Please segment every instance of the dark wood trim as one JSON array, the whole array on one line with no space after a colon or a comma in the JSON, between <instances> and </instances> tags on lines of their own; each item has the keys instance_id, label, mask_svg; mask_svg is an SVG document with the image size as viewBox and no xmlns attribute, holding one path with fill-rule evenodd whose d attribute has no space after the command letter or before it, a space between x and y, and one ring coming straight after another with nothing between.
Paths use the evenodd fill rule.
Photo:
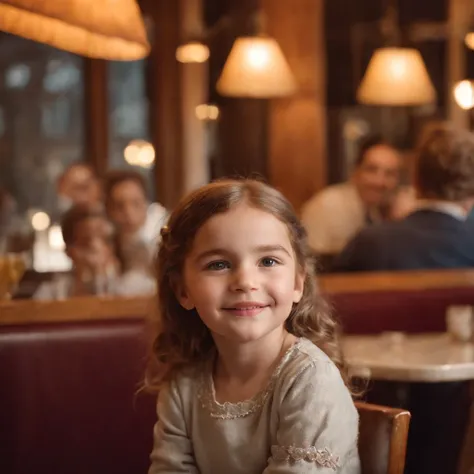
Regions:
<instances>
[{"instance_id":1,"label":"dark wood trim","mask_svg":"<svg viewBox=\"0 0 474 474\"><path fill-rule=\"evenodd\" d=\"M180 42L180 1L156 0L144 4L144 8L153 20L154 24L151 41L152 49L148 62L147 85L150 108L149 114L150 120L150 135L156 151L155 174L156 194L159 201L168 208L173 207L182 195L184 188L183 159L183 151L182 147L183 131L181 112L181 83L180 64L176 61L175 54L176 49Z\"/></svg>"},{"instance_id":2,"label":"dark wood trim","mask_svg":"<svg viewBox=\"0 0 474 474\"><path fill-rule=\"evenodd\" d=\"M120 320L125 319L146 319L152 314L155 308L155 302L153 297L141 298L109 298L84 297L80 298L73 298L62 301L40 301L28 300L0 301L0 326L32 324L39 323L66 323L86 321Z\"/></svg>"},{"instance_id":3,"label":"dark wood trim","mask_svg":"<svg viewBox=\"0 0 474 474\"><path fill-rule=\"evenodd\" d=\"M427 271L418 271L380 272L372 272L341 274L329 274L318 277L318 282L323 292L328 294L341 293L354 293L384 291L409 291L414 292L422 290L441 288L468 287L474 287L474 270L435 270Z\"/></svg>"},{"instance_id":4,"label":"dark wood trim","mask_svg":"<svg viewBox=\"0 0 474 474\"><path fill-rule=\"evenodd\" d=\"M291 2L276 2L272 0L260 0L262 10L268 20L268 33L277 40L297 81L298 90L291 97L269 100L268 123L268 145L267 162L269 178L272 185L281 190L297 210L309 199L326 185L326 70L324 44L324 0L295 0Z\"/></svg>"},{"instance_id":5,"label":"dark wood trim","mask_svg":"<svg viewBox=\"0 0 474 474\"><path fill-rule=\"evenodd\" d=\"M104 60L90 59L84 59L84 92L85 112L84 116L85 124L85 155L84 160L90 163L94 168L99 176L103 176L108 168L109 152L108 154L109 132L109 115L108 92L108 62Z\"/></svg>"}]
</instances>

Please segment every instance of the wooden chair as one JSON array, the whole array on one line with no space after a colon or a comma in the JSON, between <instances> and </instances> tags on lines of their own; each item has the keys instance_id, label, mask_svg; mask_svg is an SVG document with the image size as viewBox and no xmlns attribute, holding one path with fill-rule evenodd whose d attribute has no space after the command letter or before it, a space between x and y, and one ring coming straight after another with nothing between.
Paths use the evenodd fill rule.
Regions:
<instances>
[{"instance_id":1,"label":"wooden chair","mask_svg":"<svg viewBox=\"0 0 474 474\"><path fill-rule=\"evenodd\" d=\"M360 419L359 450L362 468L362 474L403 474L405 463L406 449L410 416L409 411L359 402L355 402L358 410Z\"/></svg>"}]
</instances>

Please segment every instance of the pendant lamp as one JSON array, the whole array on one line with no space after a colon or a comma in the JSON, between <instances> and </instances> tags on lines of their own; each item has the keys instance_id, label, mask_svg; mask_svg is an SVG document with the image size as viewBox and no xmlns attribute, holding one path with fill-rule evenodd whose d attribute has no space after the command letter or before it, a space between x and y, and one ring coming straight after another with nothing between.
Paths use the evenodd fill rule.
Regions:
<instances>
[{"instance_id":1,"label":"pendant lamp","mask_svg":"<svg viewBox=\"0 0 474 474\"><path fill-rule=\"evenodd\" d=\"M0 0L0 30L71 52L79 55L110 60L136 60L144 58L149 53L150 47L139 8L135 0Z\"/></svg>"},{"instance_id":2,"label":"pendant lamp","mask_svg":"<svg viewBox=\"0 0 474 474\"><path fill-rule=\"evenodd\" d=\"M223 96L260 98L284 97L292 94L296 91L296 82L282 51L276 40L266 35L239 37L235 41L217 84L217 90Z\"/></svg>"},{"instance_id":3,"label":"pendant lamp","mask_svg":"<svg viewBox=\"0 0 474 474\"><path fill-rule=\"evenodd\" d=\"M391 47L377 49L371 59L364 77L357 92L357 98L360 103L372 105L397 106L413 106L433 103L436 99L436 93L422 58L418 50L411 48Z\"/></svg>"}]
</instances>

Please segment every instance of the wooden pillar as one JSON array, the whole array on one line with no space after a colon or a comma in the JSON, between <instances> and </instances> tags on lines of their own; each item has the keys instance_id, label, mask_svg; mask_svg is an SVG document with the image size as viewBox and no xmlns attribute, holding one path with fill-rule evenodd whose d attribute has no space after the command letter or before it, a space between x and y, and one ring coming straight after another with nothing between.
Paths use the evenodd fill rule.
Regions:
<instances>
[{"instance_id":1,"label":"wooden pillar","mask_svg":"<svg viewBox=\"0 0 474 474\"><path fill-rule=\"evenodd\" d=\"M210 172L206 147L206 122L198 119L195 112L197 106L208 102L208 63L202 63L180 64L181 78L181 91L182 95L181 108L183 131L183 192L188 192L208 182ZM202 0L181 0L181 40L184 42L190 40L195 35L204 33Z\"/></svg>"},{"instance_id":2,"label":"wooden pillar","mask_svg":"<svg viewBox=\"0 0 474 474\"><path fill-rule=\"evenodd\" d=\"M150 105L150 129L152 141L156 152L155 172L156 180L156 192L158 200L168 208L172 208L182 196L184 188L183 173L183 155L182 151L183 135L181 112L182 96L180 66L175 57L176 49L180 41L180 2L165 0L151 0L143 3L143 9L152 19L154 24L151 35L152 49L149 59L149 68L147 82Z\"/></svg>"},{"instance_id":3,"label":"wooden pillar","mask_svg":"<svg viewBox=\"0 0 474 474\"><path fill-rule=\"evenodd\" d=\"M269 105L268 144L268 170L271 183L283 192L297 209L318 190L326 185L326 155L325 64L323 0L298 0L286 1L260 0L268 25L268 33L278 41L298 82L298 92L290 98L271 100Z\"/></svg>"},{"instance_id":4,"label":"wooden pillar","mask_svg":"<svg viewBox=\"0 0 474 474\"><path fill-rule=\"evenodd\" d=\"M85 124L85 143L86 143L84 160L92 165L99 176L103 176L107 170L108 159L109 120L107 63L105 60L91 59L84 59L84 94L85 112L84 116Z\"/></svg>"}]
</instances>

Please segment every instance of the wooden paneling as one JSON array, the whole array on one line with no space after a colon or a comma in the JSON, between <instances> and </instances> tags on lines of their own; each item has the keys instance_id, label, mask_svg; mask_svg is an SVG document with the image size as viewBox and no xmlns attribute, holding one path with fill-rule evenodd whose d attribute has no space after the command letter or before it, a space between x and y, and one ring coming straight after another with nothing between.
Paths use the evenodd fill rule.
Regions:
<instances>
[{"instance_id":1,"label":"wooden paneling","mask_svg":"<svg viewBox=\"0 0 474 474\"><path fill-rule=\"evenodd\" d=\"M329 294L334 293L352 293L376 291L415 291L439 288L472 287L474 292L474 270L438 270L434 271L412 271L390 272L372 272L340 274L329 274L318 277L318 282L322 291Z\"/></svg>"},{"instance_id":2,"label":"wooden paneling","mask_svg":"<svg viewBox=\"0 0 474 474\"><path fill-rule=\"evenodd\" d=\"M156 151L156 160L155 165L157 198L164 205L169 208L173 207L182 195L184 187L183 170L183 132L181 112L181 83L180 66L175 57L176 49L180 42L181 37L180 24L180 1L156 0L143 3L144 11L153 19L152 38L152 50L149 59L149 66L147 84L150 106L150 126L152 141Z\"/></svg>"},{"instance_id":3,"label":"wooden paneling","mask_svg":"<svg viewBox=\"0 0 474 474\"><path fill-rule=\"evenodd\" d=\"M266 101L254 99L233 99L229 98L220 100L221 117L218 126L218 147L219 153L215 168L215 177L230 176L250 177L256 175L267 178L267 105Z\"/></svg>"},{"instance_id":4,"label":"wooden paneling","mask_svg":"<svg viewBox=\"0 0 474 474\"><path fill-rule=\"evenodd\" d=\"M181 64L180 68L182 92L181 107L183 134L183 191L187 193L208 182L210 172L207 153L207 143L206 128L208 123L197 118L196 113L196 107L208 102L208 62L195 64ZM204 32L202 0L180 0L181 8L181 22L180 28L182 41L187 41L195 35Z\"/></svg>"},{"instance_id":5,"label":"wooden paneling","mask_svg":"<svg viewBox=\"0 0 474 474\"><path fill-rule=\"evenodd\" d=\"M279 43L297 80L299 88L297 93L292 97L270 101L269 109L268 148L268 168L271 183L282 191L297 209L318 190L326 185L326 166L325 143L326 132L325 117L325 60L323 0L294 0L290 2L276 2L272 0L260 0L265 14L268 20L268 31Z\"/></svg>"},{"instance_id":6,"label":"wooden paneling","mask_svg":"<svg viewBox=\"0 0 474 474\"><path fill-rule=\"evenodd\" d=\"M144 319L149 317L155 309L154 298L132 298L128 299L112 298L82 297L84 298L74 298L62 301L36 301L28 300L0 301L0 325L18 325L38 323L52 323L75 322L95 320Z\"/></svg>"}]
</instances>

